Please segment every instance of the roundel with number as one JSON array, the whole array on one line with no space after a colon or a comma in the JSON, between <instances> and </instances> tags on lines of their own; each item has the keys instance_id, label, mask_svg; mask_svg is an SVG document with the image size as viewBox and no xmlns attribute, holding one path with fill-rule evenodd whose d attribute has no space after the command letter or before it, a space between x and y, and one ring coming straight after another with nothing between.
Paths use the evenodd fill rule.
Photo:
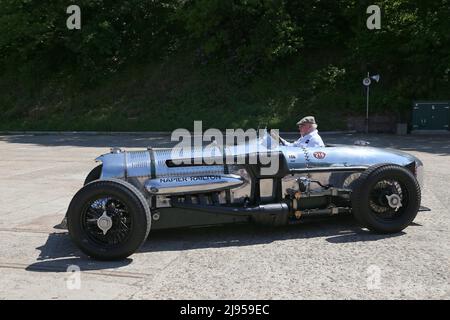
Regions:
<instances>
[{"instance_id":1,"label":"roundel with number","mask_svg":"<svg viewBox=\"0 0 450 320\"><path fill-rule=\"evenodd\" d=\"M326 157L326 153L321 151L316 151L318 152L314 152L313 155L315 158L320 160L325 158Z\"/></svg>"}]
</instances>

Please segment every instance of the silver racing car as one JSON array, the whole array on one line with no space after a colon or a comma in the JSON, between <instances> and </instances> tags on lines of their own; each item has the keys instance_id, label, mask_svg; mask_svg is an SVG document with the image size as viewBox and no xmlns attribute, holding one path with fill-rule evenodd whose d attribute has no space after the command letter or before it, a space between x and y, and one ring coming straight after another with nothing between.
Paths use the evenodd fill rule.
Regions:
<instances>
[{"instance_id":1,"label":"silver racing car","mask_svg":"<svg viewBox=\"0 0 450 320\"><path fill-rule=\"evenodd\" d=\"M279 145L266 132L262 136L244 143L223 146L215 144L193 148L150 148L140 151L125 151L116 148L96 159L100 164L89 173L83 186L72 199L67 212L67 225L71 238L82 251L93 258L105 260L122 259L134 253L148 237L150 229L158 229L232 223L254 222L262 225L277 226L298 223L309 217L350 213L357 219L361 226L378 233L397 233L407 227L414 219L420 208L423 176L423 164L418 158L403 152L360 145L330 145L318 148L304 148Z\"/></svg>"}]
</instances>

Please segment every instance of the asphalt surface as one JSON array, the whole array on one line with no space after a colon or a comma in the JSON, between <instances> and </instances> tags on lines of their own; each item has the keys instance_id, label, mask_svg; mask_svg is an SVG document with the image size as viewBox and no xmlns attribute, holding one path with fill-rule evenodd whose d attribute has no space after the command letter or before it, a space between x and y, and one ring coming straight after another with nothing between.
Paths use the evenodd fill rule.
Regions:
<instances>
[{"instance_id":1,"label":"asphalt surface","mask_svg":"<svg viewBox=\"0 0 450 320\"><path fill-rule=\"evenodd\" d=\"M80 188L86 175L95 164L93 159L113 146L133 148L170 146L169 136L163 134L119 135L84 135L75 133L59 135L0 135L0 299L239 299L450 299L450 136L331 135L322 137L329 143L351 143L355 140L364 139L370 141L372 146L396 148L416 155L423 161L426 169L422 204L430 208L430 212L419 213L414 223L401 233L392 235L376 235L358 227L351 217L338 217L310 222L299 225L274 229L263 229L250 225L246 225L151 232L148 240L139 252L120 262L99 262L88 259L73 245L66 231L52 228L60 222L74 193ZM66 268L71 265L80 268L81 272L69 273Z\"/></svg>"}]
</instances>

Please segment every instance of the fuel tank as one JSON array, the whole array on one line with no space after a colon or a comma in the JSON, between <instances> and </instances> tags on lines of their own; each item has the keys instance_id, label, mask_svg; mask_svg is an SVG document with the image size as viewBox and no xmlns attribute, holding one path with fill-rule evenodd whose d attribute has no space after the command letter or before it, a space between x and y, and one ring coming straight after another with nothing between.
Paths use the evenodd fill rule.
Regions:
<instances>
[{"instance_id":1,"label":"fuel tank","mask_svg":"<svg viewBox=\"0 0 450 320\"><path fill-rule=\"evenodd\" d=\"M224 165L202 165L202 162L198 163L192 161L191 165L186 161L181 164L181 160L191 159L201 159L201 150L193 150L189 155L178 153L171 148L165 148L163 149L148 149L144 151L130 151L114 150L97 158L96 161L101 161L103 165L101 176L102 179L115 178L144 177L150 177L153 179L163 177L197 176L208 175L224 175ZM180 160L179 166L177 160Z\"/></svg>"}]
</instances>

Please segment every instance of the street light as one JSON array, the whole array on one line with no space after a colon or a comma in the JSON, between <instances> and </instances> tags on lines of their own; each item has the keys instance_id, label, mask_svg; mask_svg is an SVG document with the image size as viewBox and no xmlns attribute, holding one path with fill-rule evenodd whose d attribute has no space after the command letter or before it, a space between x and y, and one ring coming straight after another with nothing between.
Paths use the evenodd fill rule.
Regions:
<instances>
[{"instance_id":1,"label":"street light","mask_svg":"<svg viewBox=\"0 0 450 320\"><path fill-rule=\"evenodd\" d=\"M368 71L367 76L367 77L363 79L363 84L366 88L366 132L368 135L369 131L369 96L370 86L372 82L372 80L376 81L378 83L380 80L380 75L377 74L377 75L370 76L370 74Z\"/></svg>"}]
</instances>

